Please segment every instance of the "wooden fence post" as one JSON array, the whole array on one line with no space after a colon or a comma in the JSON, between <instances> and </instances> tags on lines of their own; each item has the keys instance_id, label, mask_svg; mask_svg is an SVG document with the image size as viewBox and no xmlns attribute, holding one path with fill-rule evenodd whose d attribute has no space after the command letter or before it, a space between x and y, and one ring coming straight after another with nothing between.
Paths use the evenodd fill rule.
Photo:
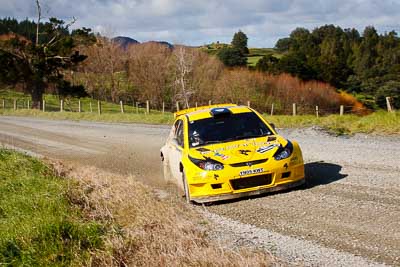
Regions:
<instances>
[{"instance_id":1,"label":"wooden fence post","mask_svg":"<svg viewBox=\"0 0 400 267\"><path fill-rule=\"evenodd\" d=\"M146 113L149 114L150 112L150 107L149 100L147 100L146 103Z\"/></svg>"},{"instance_id":2,"label":"wooden fence post","mask_svg":"<svg viewBox=\"0 0 400 267\"><path fill-rule=\"evenodd\" d=\"M390 100L392 99L390 97L386 97L386 101L387 107L388 112L393 112L393 111Z\"/></svg>"},{"instance_id":3,"label":"wooden fence post","mask_svg":"<svg viewBox=\"0 0 400 267\"><path fill-rule=\"evenodd\" d=\"M162 114L166 113L165 112L165 103L163 100L162 105Z\"/></svg>"},{"instance_id":4,"label":"wooden fence post","mask_svg":"<svg viewBox=\"0 0 400 267\"><path fill-rule=\"evenodd\" d=\"M27 109L28 109L32 108L30 106L30 100L28 98L27 103Z\"/></svg>"},{"instance_id":5,"label":"wooden fence post","mask_svg":"<svg viewBox=\"0 0 400 267\"><path fill-rule=\"evenodd\" d=\"M122 99L120 102L120 107L121 113L124 113L124 107Z\"/></svg>"},{"instance_id":6,"label":"wooden fence post","mask_svg":"<svg viewBox=\"0 0 400 267\"><path fill-rule=\"evenodd\" d=\"M210 99L209 101L209 105L212 105L212 101Z\"/></svg>"},{"instance_id":7,"label":"wooden fence post","mask_svg":"<svg viewBox=\"0 0 400 267\"><path fill-rule=\"evenodd\" d=\"M293 116L296 116L297 114L297 108L296 103L293 103Z\"/></svg>"},{"instance_id":8,"label":"wooden fence post","mask_svg":"<svg viewBox=\"0 0 400 267\"><path fill-rule=\"evenodd\" d=\"M6 106L5 103L5 99L2 99L2 106L3 110L4 110Z\"/></svg>"},{"instance_id":9,"label":"wooden fence post","mask_svg":"<svg viewBox=\"0 0 400 267\"><path fill-rule=\"evenodd\" d=\"M198 107L198 103L196 101L195 103L195 107L197 108Z\"/></svg>"},{"instance_id":10,"label":"wooden fence post","mask_svg":"<svg viewBox=\"0 0 400 267\"><path fill-rule=\"evenodd\" d=\"M42 109L44 113L46 110L46 102L44 99L43 102Z\"/></svg>"},{"instance_id":11,"label":"wooden fence post","mask_svg":"<svg viewBox=\"0 0 400 267\"><path fill-rule=\"evenodd\" d=\"M17 110L17 101L15 98L13 101L13 109L16 110Z\"/></svg>"},{"instance_id":12,"label":"wooden fence post","mask_svg":"<svg viewBox=\"0 0 400 267\"><path fill-rule=\"evenodd\" d=\"M319 107L317 106L315 108L316 112L316 116L318 119L319 115Z\"/></svg>"},{"instance_id":13,"label":"wooden fence post","mask_svg":"<svg viewBox=\"0 0 400 267\"><path fill-rule=\"evenodd\" d=\"M82 111L82 109L81 100L78 100L78 112L81 113Z\"/></svg>"},{"instance_id":14,"label":"wooden fence post","mask_svg":"<svg viewBox=\"0 0 400 267\"><path fill-rule=\"evenodd\" d=\"M179 106L179 102L177 100L176 103L176 111L179 111L180 110Z\"/></svg>"},{"instance_id":15,"label":"wooden fence post","mask_svg":"<svg viewBox=\"0 0 400 267\"><path fill-rule=\"evenodd\" d=\"M271 116L273 116L274 112L274 105L272 102L271 109Z\"/></svg>"},{"instance_id":16,"label":"wooden fence post","mask_svg":"<svg viewBox=\"0 0 400 267\"><path fill-rule=\"evenodd\" d=\"M93 111L92 102L89 102L89 106L91 114Z\"/></svg>"},{"instance_id":17,"label":"wooden fence post","mask_svg":"<svg viewBox=\"0 0 400 267\"><path fill-rule=\"evenodd\" d=\"M136 102L136 113L139 114L139 102Z\"/></svg>"},{"instance_id":18,"label":"wooden fence post","mask_svg":"<svg viewBox=\"0 0 400 267\"><path fill-rule=\"evenodd\" d=\"M98 113L100 116L102 112L101 105L101 101L98 100L98 104L97 102L98 106Z\"/></svg>"},{"instance_id":19,"label":"wooden fence post","mask_svg":"<svg viewBox=\"0 0 400 267\"><path fill-rule=\"evenodd\" d=\"M62 98L60 101L60 112L63 112L64 110L64 101Z\"/></svg>"},{"instance_id":20,"label":"wooden fence post","mask_svg":"<svg viewBox=\"0 0 400 267\"><path fill-rule=\"evenodd\" d=\"M344 114L344 106L342 105L340 105L340 116L343 116Z\"/></svg>"},{"instance_id":21,"label":"wooden fence post","mask_svg":"<svg viewBox=\"0 0 400 267\"><path fill-rule=\"evenodd\" d=\"M250 107L250 101L247 101L247 106Z\"/></svg>"}]
</instances>

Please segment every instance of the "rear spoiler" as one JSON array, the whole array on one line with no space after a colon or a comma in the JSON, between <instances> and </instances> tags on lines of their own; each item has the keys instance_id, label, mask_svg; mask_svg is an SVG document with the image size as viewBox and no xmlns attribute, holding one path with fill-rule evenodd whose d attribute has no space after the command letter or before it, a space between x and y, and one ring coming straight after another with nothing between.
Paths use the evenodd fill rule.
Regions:
<instances>
[{"instance_id":1,"label":"rear spoiler","mask_svg":"<svg viewBox=\"0 0 400 267\"><path fill-rule=\"evenodd\" d=\"M214 104L216 105L211 105L203 106L192 108L185 109L174 113L174 118L176 118L182 115L184 115L188 113L195 112L193 111L205 110L213 108L227 108L237 106L236 104Z\"/></svg>"}]
</instances>

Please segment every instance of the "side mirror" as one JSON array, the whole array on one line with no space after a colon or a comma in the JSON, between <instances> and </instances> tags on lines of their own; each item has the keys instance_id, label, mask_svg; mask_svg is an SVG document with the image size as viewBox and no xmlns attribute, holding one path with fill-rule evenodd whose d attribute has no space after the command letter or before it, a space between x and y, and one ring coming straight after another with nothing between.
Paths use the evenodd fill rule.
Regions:
<instances>
[{"instance_id":1,"label":"side mirror","mask_svg":"<svg viewBox=\"0 0 400 267\"><path fill-rule=\"evenodd\" d=\"M272 128L276 131L276 128L274 123L269 123Z\"/></svg>"}]
</instances>

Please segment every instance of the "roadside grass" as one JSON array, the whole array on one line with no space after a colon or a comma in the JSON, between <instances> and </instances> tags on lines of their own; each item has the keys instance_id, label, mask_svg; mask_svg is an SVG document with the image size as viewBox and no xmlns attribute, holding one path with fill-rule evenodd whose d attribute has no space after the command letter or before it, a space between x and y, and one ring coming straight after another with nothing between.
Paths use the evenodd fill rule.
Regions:
<instances>
[{"instance_id":1,"label":"roadside grass","mask_svg":"<svg viewBox=\"0 0 400 267\"><path fill-rule=\"evenodd\" d=\"M239 266L270 266L281 261L266 252L239 247L227 247L216 242L207 235L211 225L194 207L187 205L177 196L158 196L155 191L130 177L110 173L88 166L65 165L60 162L47 160L48 166L36 159L10 150L0 149L0 265L11 266Z\"/></svg>"},{"instance_id":2,"label":"roadside grass","mask_svg":"<svg viewBox=\"0 0 400 267\"><path fill-rule=\"evenodd\" d=\"M161 193L139 182L132 176L128 177L104 171L94 167L74 165L70 167L60 164L55 168L63 172L67 170L66 175L80 181L81 187L75 194L81 196L80 204L89 209L88 213L102 221L107 221L111 224L118 225L115 231L121 233L110 238L106 242L110 250L110 254L98 259L97 264L103 266L256 266L268 266L277 265L280 261L265 251L250 249L226 243L221 244L210 237L208 233L214 227L221 227L211 224L195 207L186 204L178 194Z\"/></svg>"},{"instance_id":3,"label":"roadside grass","mask_svg":"<svg viewBox=\"0 0 400 267\"><path fill-rule=\"evenodd\" d=\"M64 119L78 121L95 121L104 122L127 123L166 124L172 124L174 118L172 113L168 112L163 113L152 109L149 114L145 114L145 108L139 108L139 110L131 106L125 105L125 113L120 113L120 106L112 103L102 102L102 115L97 114L97 101L87 98L81 99L83 109L81 113L76 112L78 109L78 100L74 98L65 106L65 112L59 112L59 100L56 96L50 95L45 96L46 101L49 105L48 112L28 109L20 106L18 110L12 110L11 101L6 109L0 109L0 115L11 116L25 116L52 119ZM301 128L315 126L321 127L333 133L338 134L370 133L373 134L400 134L400 112L389 113L385 111L378 111L366 116L360 116L347 114L343 116L335 115L321 116L318 118L313 115L300 115L296 116L284 115L278 115L270 116L267 114L262 115L269 121L272 122L279 128ZM0 98L6 98L10 99L15 98L28 100L30 97L23 94L7 90L0 90ZM90 101L92 104L92 112L90 112L89 105Z\"/></svg>"},{"instance_id":4,"label":"roadside grass","mask_svg":"<svg viewBox=\"0 0 400 267\"><path fill-rule=\"evenodd\" d=\"M315 126L319 126L337 135L348 134L363 133L383 135L389 135L400 134L400 112L389 113L385 111L378 111L366 116L348 115L341 116L337 115L330 115L317 118L315 115L300 115L296 116L278 115L271 116L264 114L264 116L268 121L273 123L280 128L301 128Z\"/></svg>"},{"instance_id":5,"label":"roadside grass","mask_svg":"<svg viewBox=\"0 0 400 267\"><path fill-rule=\"evenodd\" d=\"M78 112L79 108L79 99L81 102L81 112L87 112L98 113L98 104L96 100L87 97L83 98L64 98L64 110L68 112ZM6 101L6 108L12 109L14 104L12 100L17 99L17 109L26 109L29 99L31 102L31 97L28 95L10 90L5 89L0 91L0 100L5 99ZM55 112L60 111L60 99L58 96L50 94L45 94L43 97L46 103L46 111L50 112L53 111ZM121 111L119 104L112 103L104 101L100 101L102 113L120 113ZM124 111L127 113L145 113L145 103L140 103L138 108L131 103L124 103ZM154 110L150 110L156 114L162 112ZM29 103L32 105L32 102Z\"/></svg>"},{"instance_id":6,"label":"roadside grass","mask_svg":"<svg viewBox=\"0 0 400 267\"><path fill-rule=\"evenodd\" d=\"M400 134L400 112L389 113L385 111L378 111L366 116L348 115L341 116L337 115L322 116L318 118L313 115L299 115L295 116L283 115L278 115L270 116L266 114L263 115L268 121L274 123L277 128L302 128L314 126L321 127L335 134L348 134L363 133L383 135L389 135ZM0 115L11 116L20 116L44 118L57 120L90 121L121 123L165 124L168 125L172 124L174 118L172 113L166 112L165 114L159 113L144 114L128 113L111 113L98 115L97 113L58 112L44 112L36 110L0 110Z\"/></svg>"},{"instance_id":7,"label":"roadside grass","mask_svg":"<svg viewBox=\"0 0 400 267\"><path fill-rule=\"evenodd\" d=\"M173 124L174 117L172 113L151 113L147 115L143 113L139 114L133 113L104 113L100 115L96 113L90 113L84 112L80 113L74 112L44 112L37 110L32 110L23 109L19 110L3 110L5 111L0 110L0 115L11 116L34 117L58 120L86 121L108 122L119 123L134 123L157 124Z\"/></svg>"},{"instance_id":8,"label":"roadside grass","mask_svg":"<svg viewBox=\"0 0 400 267\"><path fill-rule=\"evenodd\" d=\"M70 203L68 194L69 188L74 186L71 182L56 176L52 170L36 159L8 150L0 149L0 265L17 266L86 265L91 262L91 254L103 246L104 227L96 222L85 219L78 208Z\"/></svg>"}]
</instances>

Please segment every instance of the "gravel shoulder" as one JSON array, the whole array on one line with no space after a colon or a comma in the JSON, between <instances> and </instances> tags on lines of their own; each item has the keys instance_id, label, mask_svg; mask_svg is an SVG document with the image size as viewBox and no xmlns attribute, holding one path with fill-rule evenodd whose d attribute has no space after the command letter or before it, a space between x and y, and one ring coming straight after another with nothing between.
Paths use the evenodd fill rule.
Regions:
<instances>
[{"instance_id":1,"label":"gravel shoulder","mask_svg":"<svg viewBox=\"0 0 400 267\"><path fill-rule=\"evenodd\" d=\"M216 224L215 231L209 234L227 245L246 245L268 250L291 263L309 266L359 266L400 265L400 136L387 137L364 135L358 135L351 137L334 137L317 129L309 128L300 130L281 130L280 133L290 139L298 141L302 149L306 163L307 185L298 189L259 197L207 206L197 208ZM159 149L165 140L169 130L169 126L155 126L135 124L120 124L42 120L38 119L14 117L0 117L0 143L28 150L41 155L66 161L83 163L123 174L132 174L155 188L173 192L163 184L159 164Z\"/></svg>"}]
</instances>

